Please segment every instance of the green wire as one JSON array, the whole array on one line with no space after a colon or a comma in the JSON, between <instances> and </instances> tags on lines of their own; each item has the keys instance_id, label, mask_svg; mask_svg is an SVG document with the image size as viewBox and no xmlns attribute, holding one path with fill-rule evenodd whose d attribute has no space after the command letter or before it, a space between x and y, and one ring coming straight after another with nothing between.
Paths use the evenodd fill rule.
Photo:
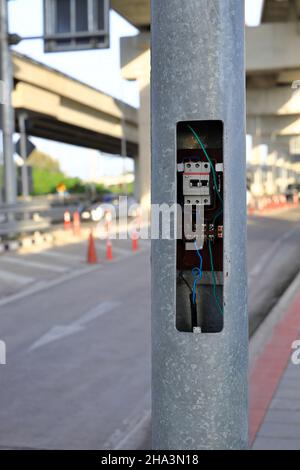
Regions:
<instances>
[{"instance_id":1,"label":"green wire","mask_svg":"<svg viewBox=\"0 0 300 470\"><path fill-rule=\"evenodd\" d=\"M214 296L218 310L223 317L223 309L220 304L217 294L217 286L215 272L214 267L213 256L212 251L211 242L209 239L208 243L210 260L211 267L213 280L213 290Z\"/></svg>"},{"instance_id":2,"label":"green wire","mask_svg":"<svg viewBox=\"0 0 300 470\"><path fill-rule=\"evenodd\" d=\"M203 151L207 160L208 160L209 164L210 164L213 176L213 178L216 190L218 197L223 207L223 200L219 192L218 188L217 179L214 167L212 162L209 156L208 155L206 150L201 140L198 135L193 128L189 125L188 126L188 127L193 134Z\"/></svg>"},{"instance_id":3,"label":"green wire","mask_svg":"<svg viewBox=\"0 0 300 470\"><path fill-rule=\"evenodd\" d=\"M206 158L210 165L212 172L216 191L219 199L222 205L222 209L217 213L213 220L214 225L217 219L223 212L223 200L220 193L218 189L217 179L214 167L212 162L200 138L193 128L189 124L188 127L193 134L200 146L204 153ZM209 252L213 281L213 292L217 307L221 315L223 316L223 309L220 304L217 294L217 287L216 276L214 268L213 254L212 251L211 242L209 239L208 244Z\"/></svg>"}]
</instances>

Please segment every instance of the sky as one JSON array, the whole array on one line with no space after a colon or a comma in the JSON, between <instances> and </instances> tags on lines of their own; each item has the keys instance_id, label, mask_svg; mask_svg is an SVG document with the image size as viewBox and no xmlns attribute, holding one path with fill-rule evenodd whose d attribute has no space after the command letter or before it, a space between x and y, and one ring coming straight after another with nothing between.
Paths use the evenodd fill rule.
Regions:
<instances>
[{"instance_id":1,"label":"sky","mask_svg":"<svg viewBox=\"0 0 300 470\"><path fill-rule=\"evenodd\" d=\"M128 103L137 108L139 104L138 88L136 82L128 82L121 79L119 40L121 36L137 35L137 30L113 11L110 16L110 31L111 40L110 49L102 50L75 52L53 53L44 54L42 40L30 40L22 41L15 49L22 53L57 69ZM49 141L43 139L31 138L38 148L59 160L62 170L70 176L78 176L85 180L90 180L91 176L96 174L100 177L107 175L116 175L122 173L123 169L122 159L101 154L97 151ZM41 36L43 28L42 0L14 0L9 2L9 19L10 31L18 34L23 37L30 36ZM246 23L253 26L259 23L263 0L246 0ZM133 162L127 158L126 163L126 170L133 171Z\"/></svg>"},{"instance_id":2,"label":"sky","mask_svg":"<svg viewBox=\"0 0 300 470\"><path fill-rule=\"evenodd\" d=\"M245 4L246 24L249 26L256 26L259 24L261 16L262 9L264 1L265 0L245 0Z\"/></svg>"}]
</instances>

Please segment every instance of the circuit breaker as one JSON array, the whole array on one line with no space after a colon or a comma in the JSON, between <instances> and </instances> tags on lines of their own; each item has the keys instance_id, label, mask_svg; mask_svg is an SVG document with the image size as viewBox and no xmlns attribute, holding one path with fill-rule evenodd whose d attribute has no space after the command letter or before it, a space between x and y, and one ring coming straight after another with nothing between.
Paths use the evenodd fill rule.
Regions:
<instances>
[{"instance_id":1,"label":"circuit breaker","mask_svg":"<svg viewBox=\"0 0 300 470\"><path fill-rule=\"evenodd\" d=\"M177 241L176 328L181 332L204 333L218 333L222 331L224 323L223 306L223 285L224 281L223 268L224 216L224 175L223 152L223 121L192 121L177 123L177 202L181 207L183 216L181 236Z\"/></svg>"}]
</instances>

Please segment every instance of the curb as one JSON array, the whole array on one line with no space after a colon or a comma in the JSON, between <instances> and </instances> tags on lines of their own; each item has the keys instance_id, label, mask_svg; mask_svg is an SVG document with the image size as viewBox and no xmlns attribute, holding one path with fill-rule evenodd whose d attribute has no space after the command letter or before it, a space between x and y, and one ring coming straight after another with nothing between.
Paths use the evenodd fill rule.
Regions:
<instances>
[{"instance_id":1,"label":"curb","mask_svg":"<svg viewBox=\"0 0 300 470\"><path fill-rule=\"evenodd\" d=\"M250 339L249 354L249 364L250 370L258 357L264 348L265 344L271 339L274 329L279 321L283 318L289 306L293 300L295 296L300 289L300 273L299 273L281 297L277 303L263 321Z\"/></svg>"},{"instance_id":2,"label":"curb","mask_svg":"<svg viewBox=\"0 0 300 470\"><path fill-rule=\"evenodd\" d=\"M290 359L292 351L291 346L296 337L298 338L300 331L300 320L298 315L300 304L300 272L282 297L276 306L270 313L254 336L250 344L250 361L251 367L249 371L250 401L249 431L250 443L253 444L263 423Z\"/></svg>"},{"instance_id":3,"label":"curb","mask_svg":"<svg viewBox=\"0 0 300 470\"><path fill-rule=\"evenodd\" d=\"M4 242L0 243L0 254L11 252L15 252L23 248L28 248L31 246L36 246L41 245L45 243L53 243L55 238L51 233L42 234L39 232L37 232L30 237L27 237L20 240L16 240Z\"/></svg>"}]
</instances>

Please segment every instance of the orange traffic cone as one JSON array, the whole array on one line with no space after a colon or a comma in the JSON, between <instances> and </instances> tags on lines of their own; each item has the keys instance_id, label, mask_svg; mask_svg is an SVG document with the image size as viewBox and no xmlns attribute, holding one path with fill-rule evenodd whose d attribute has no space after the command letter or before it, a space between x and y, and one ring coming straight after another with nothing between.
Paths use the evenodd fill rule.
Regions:
<instances>
[{"instance_id":1,"label":"orange traffic cone","mask_svg":"<svg viewBox=\"0 0 300 470\"><path fill-rule=\"evenodd\" d=\"M69 230L71 227L71 215L69 211L65 211L64 214L64 228L65 230Z\"/></svg>"},{"instance_id":2,"label":"orange traffic cone","mask_svg":"<svg viewBox=\"0 0 300 470\"><path fill-rule=\"evenodd\" d=\"M81 231L80 222L80 215L78 211L76 211L73 216L73 227L74 235L80 236Z\"/></svg>"},{"instance_id":3,"label":"orange traffic cone","mask_svg":"<svg viewBox=\"0 0 300 470\"><path fill-rule=\"evenodd\" d=\"M111 261L112 259L113 261L112 245L111 240L109 239L107 239L106 246L106 256L107 260Z\"/></svg>"},{"instance_id":4,"label":"orange traffic cone","mask_svg":"<svg viewBox=\"0 0 300 470\"><path fill-rule=\"evenodd\" d=\"M91 232L89 236L88 246L87 261L88 264L96 264L98 261L98 259L95 245L94 238L92 232Z\"/></svg>"},{"instance_id":5,"label":"orange traffic cone","mask_svg":"<svg viewBox=\"0 0 300 470\"><path fill-rule=\"evenodd\" d=\"M138 251L138 236L137 232L134 232L132 235L132 251Z\"/></svg>"}]
</instances>

